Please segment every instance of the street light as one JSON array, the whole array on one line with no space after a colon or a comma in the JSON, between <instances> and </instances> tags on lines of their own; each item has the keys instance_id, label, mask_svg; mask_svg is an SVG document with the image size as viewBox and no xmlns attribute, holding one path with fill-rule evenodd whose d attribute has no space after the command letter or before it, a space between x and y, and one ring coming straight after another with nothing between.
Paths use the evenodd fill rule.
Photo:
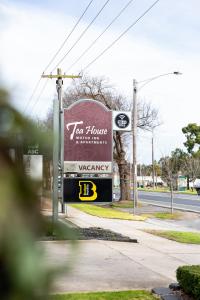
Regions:
<instances>
[{"instance_id":1,"label":"street light","mask_svg":"<svg viewBox=\"0 0 200 300\"><path fill-rule=\"evenodd\" d=\"M140 86L139 90L140 90L146 85L150 83L150 82L155 80L161 77L171 75L182 75L182 73L178 71L173 71L175 72L166 73L155 76L144 80L138 82L138 84L143 83L145 83L141 86Z\"/></svg>"},{"instance_id":2,"label":"street light","mask_svg":"<svg viewBox=\"0 0 200 300\"><path fill-rule=\"evenodd\" d=\"M178 71L173 71L175 72L166 73L155 76L138 82L137 83L136 79L133 79L133 108L132 112L133 126L133 209L134 207L133 212L135 215L135 208L137 207L138 201L137 182L137 144L136 140L137 134L137 123L138 119L137 112L137 96L138 90L140 90L146 85L152 81L164 76L173 75L181 75L183 74ZM154 162L152 162L152 169L154 169ZM143 83L139 88L138 89L138 84L140 84ZM153 145L152 147L152 153L153 151ZM154 159L153 156L152 154L152 159Z\"/></svg>"}]
</instances>

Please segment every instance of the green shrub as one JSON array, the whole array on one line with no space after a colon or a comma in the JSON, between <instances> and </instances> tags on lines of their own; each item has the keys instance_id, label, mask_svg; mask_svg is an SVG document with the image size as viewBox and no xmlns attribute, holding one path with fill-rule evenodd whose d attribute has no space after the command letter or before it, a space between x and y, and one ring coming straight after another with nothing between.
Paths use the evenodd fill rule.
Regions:
<instances>
[{"instance_id":1,"label":"green shrub","mask_svg":"<svg viewBox=\"0 0 200 300\"><path fill-rule=\"evenodd\" d=\"M182 266L177 269L176 273L177 279L182 289L188 294L194 297L194 299L199 300L200 298L200 265L193 265L189 266Z\"/></svg>"},{"instance_id":2,"label":"green shrub","mask_svg":"<svg viewBox=\"0 0 200 300\"><path fill-rule=\"evenodd\" d=\"M8 93L0 87L0 300L44 300L49 299L49 295L52 290L51 286L56 275L66 271L66 265L63 264L59 267L47 263L45 249L41 249L44 243L37 244L37 240L44 234L45 230L50 234L58 236L66 236L66 228L63 234L64 227L60 225L58 229L55 223L50 227L40 210L40 199L38 195L42 184L37 181L30 178L25 170L23 162L23 156L24 148L28 149L28 145L37 141L41 148L42 153L46 153L51 152L52 146L48 136L44 132L14 109L10 104L8 100ZM70 252L71 257L68 257L68 268L74 257L74 247ZM10 154L11 148L15 155ZM70 245L74 246L74 243Z\"/></svg>"}]
</instances>

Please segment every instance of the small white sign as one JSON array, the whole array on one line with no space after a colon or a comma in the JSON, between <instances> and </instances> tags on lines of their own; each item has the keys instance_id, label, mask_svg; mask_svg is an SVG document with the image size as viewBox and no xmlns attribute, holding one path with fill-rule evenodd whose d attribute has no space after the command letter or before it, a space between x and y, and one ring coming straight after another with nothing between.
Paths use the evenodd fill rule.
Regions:
<instances>
[{"instance_id":1,"label":"small white sign","mask_svg":"<svg viewBox=\"0 0 200 300\"><path fill-rule=\"evenodd\" d=\"M112 162L93 162L75 161L64 161L64 172L67 173L77 173L88 174L92 173L97 174L95 173L105 174L112 173Z\"/></svg>"},{"instance_id":2,"label":"small white sign","mask_svg":"<svg viewBox=\"0 0 200 300\"><path fill-rule=\"evenodd\" d=\"M23 160L25 167L25 171L28 176L30 176L33 180L37 180L42 181L43 177L43 156L41 155L23 155Z\"/></svg>"},{"instance_id":3,"label":"small white sign","mask_svg":"<svg viewBox=\"0 0 200 300\"><path fill-rule=\"evenodd\" d=\"M129 111L112 111L113 119L113 130L120 131L131 131L132 129L132 124L131 120L132 120L131 116L131 112Z\"/></svg>"}]
</instances>

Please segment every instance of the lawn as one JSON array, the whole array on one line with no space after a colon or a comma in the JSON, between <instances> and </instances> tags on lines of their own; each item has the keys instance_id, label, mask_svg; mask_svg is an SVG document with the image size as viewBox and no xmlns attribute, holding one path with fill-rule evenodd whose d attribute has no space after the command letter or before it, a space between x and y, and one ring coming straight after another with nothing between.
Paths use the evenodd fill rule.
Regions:
<instances>
[{"instance_id":1,"label":"lawn","mask_svg":"<svg viewBox=\"0 0 200 300\"><path fill-rule=\"evenodd\" d=\"M183 218L183 214L179 213L179 212L171 214L172 213L159 212L155 212L157 213L144 214L142 215L147 217L150 218L156 218L166 220L179 220Z\"/></svg>"},{"instance_id":2,"label":"lawn","mask_svg":"<svg viewBox=\"0 0 200 300\"><path fill-rule=\"evenodd\" d=\"M54 300L122 300L120 299L127 300L136 300L134 299L141 300L153 300L157 299L150 292L146 291L139 290L137 291L124 291L110 292L106 292L78 293L58 295L54 295L49 299Z\"/></svg>"},{"instance_id":3,"label":"lawn","mask_svg":"<svg viewBox=\"0 0 200 300\"><path fill-rule=\"evenodd\" d=\"M150 188L138 188L139 191L153 192L157 192L170 193L170 192L169 188L154 188L156 189ZM197 195L197 193L195 189L192 191L193 190L178 191L174 191L174 193L186 194Z\"/></svg>"},{"instance_id":4,"label":"lawn","mask_svg":"<svg viewBox=\"0 0 200 300\"><path fill-rule=\"evenodd\" d=\"M133 208L133 201L119 201L117 202L113 202L111 205L111 207L116 208ZM138 206L138 207L142 207L142 205L139 201Z\"/></svg>"},{"instance_id":5,"label":"lawn","mask_svg":"<svg viewBox=\"0 0 200 300\"><path fill-rule=\"evenodd\" d=\"M116 208L133 208L133 202L131 201L121 201L117 202L113 202L111 205L111 207Z\"/></svg>"},{"instance_id":6,"label":"lawn","mask_svg":"<svg viewBox=\"0 0 200 300\"><path fill-rule=\"evenodd\" d=\"M104 208L99 206L88 204L71 204L71 206L82 211L91 215L104 218L117 219L128 220L143 221L147 218L146 217L134 215L130 214L126 212L122 212L111 208Z\"/></svg>"},{"instance_id":7,"label":"lawn","mask_svg":"<svg viewBox=\"0 0 200 300\"><path fill-rule=\"evenodd\" d=\"M157 188L153 189L154 188L141 188L141 187L137 189L140 191L155 192L162 192L166 193L170 192L169 188L163 187L165 188L159 188L161 187Z\"/></svg>"},{"instance_id":8,"label":"lawn","mask_svg":"<svg viewBox=\"0 0 200 300\"><path fill-rule=\"evenodd\" d=\"M185 232L161 230L146 230L144 231L153 234L157 236L163 237L168 239L182 243L193 244L200 244L200 233L194 232Z\"/></svg>"},{"instance_id":9,"label":"lawn","mask_svg":"<svg viewBox=\"0 0 200 300\"><path fill-rule=\"evenodd\" d=\"M174 212L173 214L166 212L157 212L153 213L146 213L142 214L143 217L150 218L156 218L166 220L179 220L183 218L183 214L179 212ZM133 208L133 202L131 201L120 201L118 202L113 202L110 206L110 207L118 209L124 209ZM142 206L142 205L139 201L138 206L140 209Z\"/></svg>"}]
</instances>

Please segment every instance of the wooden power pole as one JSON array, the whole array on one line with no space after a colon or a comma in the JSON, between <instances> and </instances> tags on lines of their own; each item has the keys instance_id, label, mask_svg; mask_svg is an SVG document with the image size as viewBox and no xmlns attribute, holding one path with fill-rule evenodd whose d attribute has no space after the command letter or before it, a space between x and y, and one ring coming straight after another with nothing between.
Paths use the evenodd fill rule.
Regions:
<instances>
[{"instance_id":1,"label":"wooden power pole","mask_svg":"<svg viewBox=\"0 0 200 300\"><path fill-rule=\"evenodd\" d=\"M69 75L63 74L60 68L57 69L57 74L53 75L52 73L48 75L42 74L42 78L56 79L56 86L58 97L59 98L54 100L53 109L53 191L52 195L53 209L53 222L57 222L58 218L58 199L60 199L62 206L62 212L64 212L63 191L63 186L64 164L64 141L63 130L64 122L63 109L62 92L63 78L82 78L78 75ZM58 184L60 184L59 191L60 189L60 193L58 193Z\"/></svg>"}]
</instances>

